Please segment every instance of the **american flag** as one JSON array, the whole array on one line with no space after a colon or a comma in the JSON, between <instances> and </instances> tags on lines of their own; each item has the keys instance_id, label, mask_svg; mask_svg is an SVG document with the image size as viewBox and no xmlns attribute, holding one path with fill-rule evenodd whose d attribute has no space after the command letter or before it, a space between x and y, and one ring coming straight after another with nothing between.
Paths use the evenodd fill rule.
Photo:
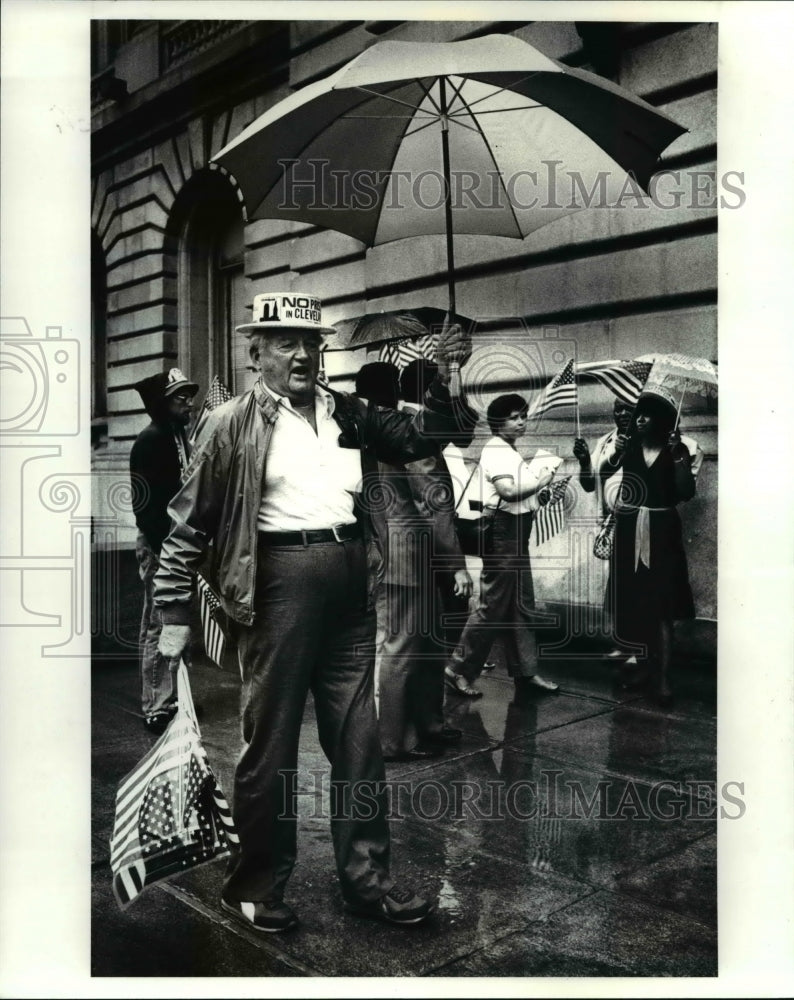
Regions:
<instances>
[{"instance_id":1,"label":"american flag","mask_svg":"<svg viewBox=\"0 0 794 1000\"><path fill-rule=\"evenodd\" d=\"M189 441L192 449L198 441L208 415L215 408L233 398L232 394L216 374L213 379L201 409L198 414Z\"/></svg>"},{"instance_id":2,"label":"american flag","mask_svg":"<svg viewBox=\"0 0 794 1000\"><path fill-rule=\"evenodd\" d=\"M583 376L597 380L603 384L621 400L632 406L636 405L638 399L644 387L652 366L651 362L617 360L582 364L577 367L577 375Z\"/></svg>"},{"instance_id":3,"label":"american flag","mask_svg":"<svg viewBox=\"0 0 794 1000\"><path fill-rule=\"evenodd\" d=\"M564 502L571 476L569 476L553 481L549 486L550 496L546 503L539 508L535 515L533 526L533 534L535 547L539 547L560 532L564 526L565 520Z\"/></svg>"},{"instance_id":4,"label":"american flag","mask_svg":"<svg viewBox=\"0 0 794 1000\"><path fill-rule=\"evenodd\" d=\"M577 386L573 359L570 359L559 373L555 376L529 408L528 417L539 416L555 408L577 404Z\"/></svg>"},{"instance_id":5,"label":"american flag","mask_svg":"<svg viewBox=\"0 0 794 1000\"><path fill-rule=\"evenodd\" d=\"M379 360L393 364L402 371L411 361L421 359L433 360L435 358L436 348L438 338L436 334L427 334L416 338L390 341L382 345L379 355Z\"/></svg>"},{"instance_id":6,"label":"american flag","mask_svg":"<svg viewBox=\"0 0 794 1000\"><path fill-rule=\"evenodd\" d=\"M200 613L207 656L222 669L226 643L226 637L217 617L223 611L220 602L204 575L197 573L197 586L199 595Z\"/></svg>"},{"instance_id":7,"label":"american flag","mask_svg":"<svg viewBox=\"0 0 794 1000\"><path fill-rule=\"evenodd\" d=\"M209 765L196 719L186 668L181 662L178 675L179 710L164 733L150 751L122 781L117 792L114 828L110 843L114 895L124 909L148 886L179 872L230 853L231 845L239 843L229 807Z\"/></svg>"}]
</instances>

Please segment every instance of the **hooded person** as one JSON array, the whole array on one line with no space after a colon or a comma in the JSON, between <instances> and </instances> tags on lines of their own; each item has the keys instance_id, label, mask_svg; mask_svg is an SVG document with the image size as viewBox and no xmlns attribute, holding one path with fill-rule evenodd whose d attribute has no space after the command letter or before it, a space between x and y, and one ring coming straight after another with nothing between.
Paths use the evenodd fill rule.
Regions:
<instances>
[{"instance_id":1,"label":"hooded person","mask_svg":"<svg viewBox=\"0 0 794 1000\"><path fill-rule=\"evenodd\" d=\"M180 487L182 475L187 466L189 451L186 429L190 421L193 400L199 385L188 380L177 367L143 379L135 384L151 422L138 434L130 454L130 476L132 491L132 504L138 530L136 553L140 577L145 588L139 637L140 651L141 705L146 728L156 734L162 733L175 713L177 705L176 672L179 660L165 660L157 650L162 624L153 607L153 580L159 565L159 552L172 524L166 508Z\"/></svg>"}]
</instances>

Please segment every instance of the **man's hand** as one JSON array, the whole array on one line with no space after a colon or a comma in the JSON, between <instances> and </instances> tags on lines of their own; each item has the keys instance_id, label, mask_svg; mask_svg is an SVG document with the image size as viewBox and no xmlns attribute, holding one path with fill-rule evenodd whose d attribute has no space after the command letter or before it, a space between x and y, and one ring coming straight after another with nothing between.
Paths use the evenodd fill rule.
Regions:
<instances>
[{"instance_id":1,"label":"man's hand","mask_svg":"<svg viewBox=\"0 0 794 1000\"><path fill-rule=\"evenodd\" d=\"M573 451L574 456L577 458L581 466L585 468L591 464L591 457L588 444L584 438L576 438L574 442Z\"/></svg>"},{"instance_id":2,"label":"man's hand","mask_svg":"<svg viewBox=\"0 0 794 1000\"><path fill-rule=\"evenodd\" d=\"M158 645L158 650L164 658L173 659L180 657L190 641L191 630L189 625L165 624L162 628Z\"/></svg>"},{"instance_id":3,"label":"man's hand","mask_svg":"<svg viewBox=\"0 0 794 1000\"><path fill-rule=\"evenodd\" d=\"M622 457L626 450L629 440L628 436L623 434L618 434L615 439L613 445L616 456Z\"/></svg>"},{"instance_id":4,"label":"man's hand","mask_svg":"<svg viewBox=\"0 0 794 1000\"><path fill-rule=\"evenodd\" d=\"M461 597L470 597L473 591L473 582L471 577L467 570L461 569L454 572L454 595Z\"/></svg>"},{"instance_id":5,"label":"man's hand","mask_svg":"<svg viewBox=\"0 0 794 1000\"><path fill-rule=\"evenodd\" d=\"M451 325L446 325L439 336L436 351L436 361L440 369L449 371L450 367L461 367L466 364L472 354L472 342L470 333L464 331L458 323Z\"/></svg>"}]
</instances>

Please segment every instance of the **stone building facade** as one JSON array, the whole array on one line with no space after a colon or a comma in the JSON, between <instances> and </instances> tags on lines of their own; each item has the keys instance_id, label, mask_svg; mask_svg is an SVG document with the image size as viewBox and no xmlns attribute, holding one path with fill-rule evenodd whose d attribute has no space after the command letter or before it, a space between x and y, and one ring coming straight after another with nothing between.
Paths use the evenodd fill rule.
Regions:
<instances>
[{"instance_id":1,"label":"stone building facade","mask_svg":"<svg viewBox=\"0 0 794 1000\"><path fill-rule=\"evenodd\" d=\"M536 340L575 343L578 361L635 357L653 352L681 352L717 360L717 215L720 199L739 198L716 174L717 25L680 23L341 21L119 21L92 22L92 218L93 378L92 393L95 544L99 549L128 549L134 542L134 522L112 486L126 476L129 447L146 420L133 384L143 376L178 365L205 389L216 373L236 393L251 383L243 344L232 329L249 318L252 299L260 291L301 290L320 296L329 323L368 312L446 303L445 251L442 238L366 248L348 236L299 223L271 220L247 223L233 182L209 164L211 157L255 119L293 91L328 75L369 46L383 40L452 41L501 32L524 39L551 57L601 74L669 114L689 130L664 153L663 165L670 173L659 201L634 210L587 209L562 218L521 242L456 236L457 308L465 316L518 318ZM716 620L717 419L714 405L686 399L683 430L697 437L706 454L697 497L683 513L698 615ZM572 534L556 538L535 559L539 595L548 602L600 606L603 567L574 556ZM582 433L592 441L610 426L611 398L589 388L582 391ZM554 416L527 443L569 449L574 430L570 416ZM326 355L326 375L343 387L368 356L362 351ZM478 403L512 380L509 366L487 368ZM481 352L498 342L498 323L495 331Z\"/></svg>"}]
</instances>

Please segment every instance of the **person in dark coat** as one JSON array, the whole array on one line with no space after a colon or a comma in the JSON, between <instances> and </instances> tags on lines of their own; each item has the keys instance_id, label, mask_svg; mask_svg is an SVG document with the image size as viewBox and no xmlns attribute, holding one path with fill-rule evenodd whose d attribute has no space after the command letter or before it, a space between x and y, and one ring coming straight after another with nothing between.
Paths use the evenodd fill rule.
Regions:
<instances>
[{"instance_id":1,"label":"person in dark coat","mask_svg":"<svg viewBox=\"0 0 794 1000\"><path fill-rule=\"evenodd\" d=\"M136 552L140 577L145 588L139 637L140 649L141 704L146 728L156 734L162 733L175 713L177 705L176 672L179 659L165 660L157 649L161 628L160 616L153 608L153 580L158 567L161 546L172 525L166 508L180 487L182 473L186 467L189 453L186 429L190 421L193 400L199 385L189 381L177 367L168 372L151 375L135 384L151 421L138 435L130 453L130 472L133 508L138 529Z\"/></svg>"},{"instance_id":2,"label":"person in dark coat","mask_svg":"<svg viewBox=\"0 0 794 1000\"><path fill-rule=\"evenodd\" d=\"M675 400L659 391L646 390L640 397L633 416L629 441L614 467L622 469L622 481L604 610L612 615L617 639L624 644L638 644L644 649L655 696L660 704L669 705L672 699L669 677L674 621L694 618L695 612L677 504L692 499L696 490L697 454L692 454L677 429Z\"/></svg>"},{"instance_id":3,"label":"person in dark coat","mask_svg":"<svg viewBox=\"0 0 794 1000\"><path fill-rule=\"evenodd\" d=\"M404 464L379 462L379 488L369 511L374 531L373 562L378 581L378 627L380 635L376 673L381 744L385 762L419 760L440 756L445 746L461 741L462 731L444 724L444 608L456 595L467 604L473 586L455 533L452 483L439 446L429 456ZM363 365L356 377L356 395L384 409L396 409L401 382L397 367L383 361ZM425 391L437 374L437 366L428 362L427 378L421 386L410 386L411 375L418 382L416 365L406 381L411 399L410 413L420 410Z\"/></svg>"}]
</instances>

